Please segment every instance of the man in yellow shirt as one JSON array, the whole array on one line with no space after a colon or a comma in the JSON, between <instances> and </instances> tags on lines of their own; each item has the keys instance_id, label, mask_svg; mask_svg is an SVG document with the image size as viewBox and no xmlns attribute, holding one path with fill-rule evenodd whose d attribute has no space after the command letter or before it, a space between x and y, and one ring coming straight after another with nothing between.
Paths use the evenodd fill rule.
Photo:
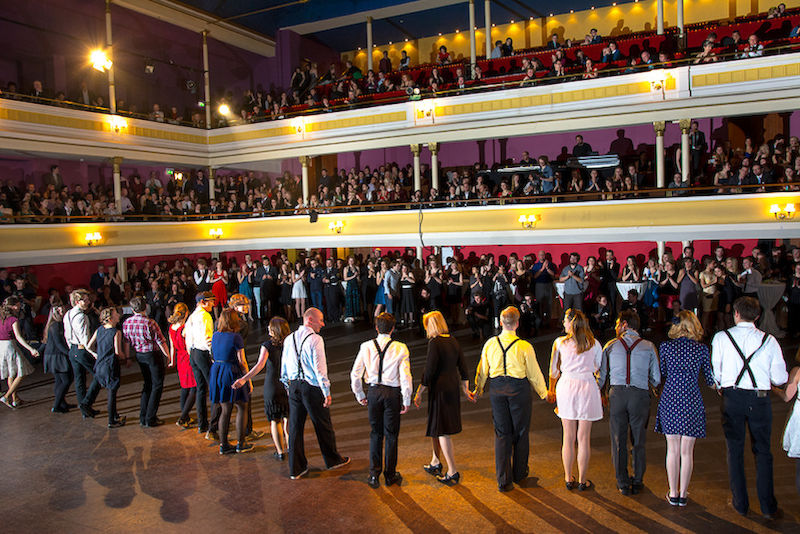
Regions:
<instances>
[{"instance_id":1,"label":"man in yellow shirt","mask_svg":"<svg viewBox=\"0 0 800 534\"><path fill-rule=\"evenodd\" d=\"M501 311L500 320L502 327L501 334L488 339L484 345L476 374L474 395L481 396L488 378L495 431L495 452L498 487L501 492L511 491L514 483L520 484L528 475L529 431L532 408L531 385L542 400L546 398L547 388L532 345L516 336L520 315L516 307L510 306Z\"/></svg>"}]
</instances>

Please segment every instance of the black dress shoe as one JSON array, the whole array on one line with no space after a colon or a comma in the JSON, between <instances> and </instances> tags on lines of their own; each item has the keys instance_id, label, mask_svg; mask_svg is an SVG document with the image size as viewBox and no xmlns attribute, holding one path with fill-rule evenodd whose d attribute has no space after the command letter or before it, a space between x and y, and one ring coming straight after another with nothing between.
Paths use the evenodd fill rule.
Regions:
<instances>
[{"instance_id":1,"label":"black dress shoe","mask_svg":"<svg viewBox=\"0 0 800 534\"><path fill-rule=\"evenodd\" d=\"M165 422L159 418L155 418L153 421L149 422L144 425L146 427L152 428L153 427L157 427L165 424Z\"/></svg>"},{"instance_id":2,"label":"black dress shoe","mask_svg":"<svg viewBox=\"0 0 800 534\"><path fill-rule=\"evenodd\" d=\"M126 416L122 416L107 424L108 428L118 428L124 426L126 423Z\"/></svg>"},{"instance_id":3,"label":"black dress shoe","mask_svg":"<svg viewBox=\"0 0 800 534\"><path fill-rule=\"evenodd\" d=\"M457 472L452 475L446 475L444 476L440 475L436 477L439 482L448 486L453 486L457 485L460 481L460 474L461 473Z\"/></svg>"},{"instance_id":4,"label":"black dress shoe","mask_svg":"<svg viewBox=\"0 0 800 534\"><path fill-rule=\"evenodd\" d=\"M436 465L426 464L422 467L427 473L434 476L441 475L442 471L442 465L441 463Z\"/></svg>"},{"instance_id":5,"label":"black dress shoe","mask_svg":"<svg viewBox=\"0 0 800 534\"><path fill-rule=\"evenodd\" d=\"M56 408L54 407L50 409L52 413L68 413L69 411L69 409L62 407Z\"/></svg>"},{"instance_id":6,"label":"black dress shoe","mask_svg":"<svg viewBox=\"0 0 800 534\"><path fill-rule=\"evenodd\" d=\"M371 488L376 489L380 486L380 484L379 479L377 475L370 475L368 478L367 483Z\"/></svg>"},{"instance_id":7,"label":"black dress shoe","mask_svg":"<svg viewBox=\"0 0 800 534\"><path fill-rule=\"evenodd\" d=\"M400 486L403 479L402 475L397 471L394 475L388 476L384 475L385 479L385 484L388 488L388 486L396 485Z\"/></svg>"},{"instance_id":8,"label":"black dress shoe","mask_svg":"<svg viewBox=\"0 0 800 534\"><path fill-rule=\"evenodd\" d=\"M224 443L220 445L219 453L220 455L224 455L235 454L236 452L236 447L235 447L228 443Z\"/></svg>"},{"instance_id":9,"label":"black dress shoe","mask_svg":"<svg viewBox=\"0 0 800 534\"><path fill-rule=\"evenodd\" d=\"M631 490L630 487L626 486L622 486L624 487L619 487L618 490L622 496L628 496L631 494Z\"/></svg>"},{"instance_id":10,"label":"black dress shoe","mask_svg":"<svg viewBox=\"0 0 800 534\"><path fill-rule=\"evenodd\" d=\"M513 483L509 483L507 484L498 486L499 491L504 493L510 491L514 489L514 487Z\"/></svg>"},{"instance_id":11,"label":"black dress shoe","mask_svg":"<svg viewBox=\"0 0 800 534\"><path fill-rule=\"evenodd\" d=\"M779 508L774 511L774 512L770 513L766 513L762 514L762 516L765 520L770 521L781 519L783 516L783 511Z\"/></svg>"},{"instance_id":12,"label":"black dress shoe","mask_svg":"<svg viewBox=\"0 0 800 534\"><path fill-rule=\"evenodd\" d=\"M630 492L631 490L631 494L635 495L640 493L644 490L644 485L640 483L633 483L632 482Z\"/></svg>"},{"instance_id":13,"label":"black dress shoe","mask_svg":"<svg viewBox=\"0 0 800 534\"><path fill-rule=\"evenodd\" d=\"M66 409L69 410L77 408L78 406L74 404L66 403L66 402L62 404L61 407Z\"/></svg>"},{"instance_id":14,"label":"black dress shoe","mask_svg":"<svg viewBox=\"0 0 800 534\"><path fill-rule=\"evenodd\" d=\"M91 418L95 418L96 412L92 409L84 405L80 405L80 410L82 414L83 419Z\"/></svg>"}]
</instances>

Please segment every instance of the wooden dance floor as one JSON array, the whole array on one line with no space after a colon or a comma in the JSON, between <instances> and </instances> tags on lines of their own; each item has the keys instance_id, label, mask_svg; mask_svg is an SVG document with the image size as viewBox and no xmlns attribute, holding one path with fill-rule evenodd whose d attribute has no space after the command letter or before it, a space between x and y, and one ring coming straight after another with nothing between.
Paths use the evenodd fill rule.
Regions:
<instances>
[{"instance_id":1,"label":"wooden dance floor","mask_svg":"<svg viewBox=\"0 0 800 534\"><path fill-rule=\"evenodd\" d=\"M420 468L430 460L430 442L425 436L425 405L402 418L398 469L405 478L402 487L371 489L367 485L369 434L366 409L357 404L349 389L349 372L359 344L375 333L363 327L340 326L323 330L328 349L333 395L332 416L340 452L354 459L345 469L325 472L310 422L306 425L306 444L311 470L308 477L295 482L288 479L286 462L275 461L270 436L260 440L254 453L221 457L217 445L201 438L194 429L181 432L177 425L179 389L175 370L168 370L160 415L168 424L148 430L137 425L141 379L137 365L124 369L118 404L130 424L114 431L106 428L104 391L94 407L103 411L95 420L82 420L78 410L65 414L51 414L52 378L40 372L26 379L20 395L28 404L15 412L0 406L0 434L3 438L0 471L2 533L178 532L399 532L433 533L442 532L558 532L581 533L641 532L654 533L691 532L736 534L746 532L800 532L800 501L795 488L795 466L779 446L789 406L773 397L774 414L773 445L776 496L785 518L768 523L760 517L752 455L746 453L751 505L750 516L741 518L731 507L718 397L711 389L704 392L708 418L708 438L697 441L694 473L687 508L673 508L666 502L665 439L650 428L647 445L648 463L644 494L628 497L618 494L613 476L607 418L593 426L590 476L597 489L585 492L565 490L560 455L561 427L551 405L536 399L533 410L530 468L531 478L525 487L499 494L494 474L493 431L489 399L463 404L464 431L453 439L462 485L445 488ZM415 386L419 383L425 358L425 341L408 331L395 336L410 345ZM463 330L459 334L473 375L481 349ZM256 429L266 428L260 389L264 376L256 381L253 411ZM539 337L534 345L545 374L553 335ZM254 361L264 332L257 330L248 339L248 359ZM793 358L796 345L784 347ZM75 403L74 392L66 400Z\"/></svg>"}]
</instances>

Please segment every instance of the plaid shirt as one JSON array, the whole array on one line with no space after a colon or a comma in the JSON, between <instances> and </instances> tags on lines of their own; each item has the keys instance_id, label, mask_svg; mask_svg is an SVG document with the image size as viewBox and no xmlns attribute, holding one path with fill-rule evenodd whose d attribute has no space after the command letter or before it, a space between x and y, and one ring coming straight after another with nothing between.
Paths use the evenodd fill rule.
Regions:
<instances>
[{"instance_id":1,"label":"plaid shirt","mask_svg":"<svg viewBox=\"0 0 800 534\"><path fill-rule=\"evenodd\" d=\"M124 321L123 326L123 333L125 338L131 345L136 352L141 353L152 352L156 350L159 344L166 346L166 340L155 321L143 315L136 314Z\"/></svg>"}]
</instances>

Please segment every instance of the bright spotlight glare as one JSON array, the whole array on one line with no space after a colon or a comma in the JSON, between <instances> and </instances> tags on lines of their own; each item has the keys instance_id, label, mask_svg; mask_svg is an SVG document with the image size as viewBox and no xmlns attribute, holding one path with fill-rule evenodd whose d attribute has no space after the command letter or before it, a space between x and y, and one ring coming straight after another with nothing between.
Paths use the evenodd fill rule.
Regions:
<instances>
[{"instance_id":1,"label":"bright spotlight glare","mask_svg":"<svg viewBox=\"0 0 800 534\"><path fill-rule=\"evenodd\" d=\"M221 104L218 109L220 114L224 115L228 115L230 113L230 109L228 105L226 104Z\"/></svg>"},{"instance_id":2,"label":"bright spotlight glare","mask_svg":"<svg viewBox=\"0 0 800 534\"><path fill-rule=\"evenodd\" d=\"M98 49L94 50L90 53L90 63L92 64L93 68L101 72L103 72L111 68L112 62L103 50Z\"/></svg>"}]
</instances>

